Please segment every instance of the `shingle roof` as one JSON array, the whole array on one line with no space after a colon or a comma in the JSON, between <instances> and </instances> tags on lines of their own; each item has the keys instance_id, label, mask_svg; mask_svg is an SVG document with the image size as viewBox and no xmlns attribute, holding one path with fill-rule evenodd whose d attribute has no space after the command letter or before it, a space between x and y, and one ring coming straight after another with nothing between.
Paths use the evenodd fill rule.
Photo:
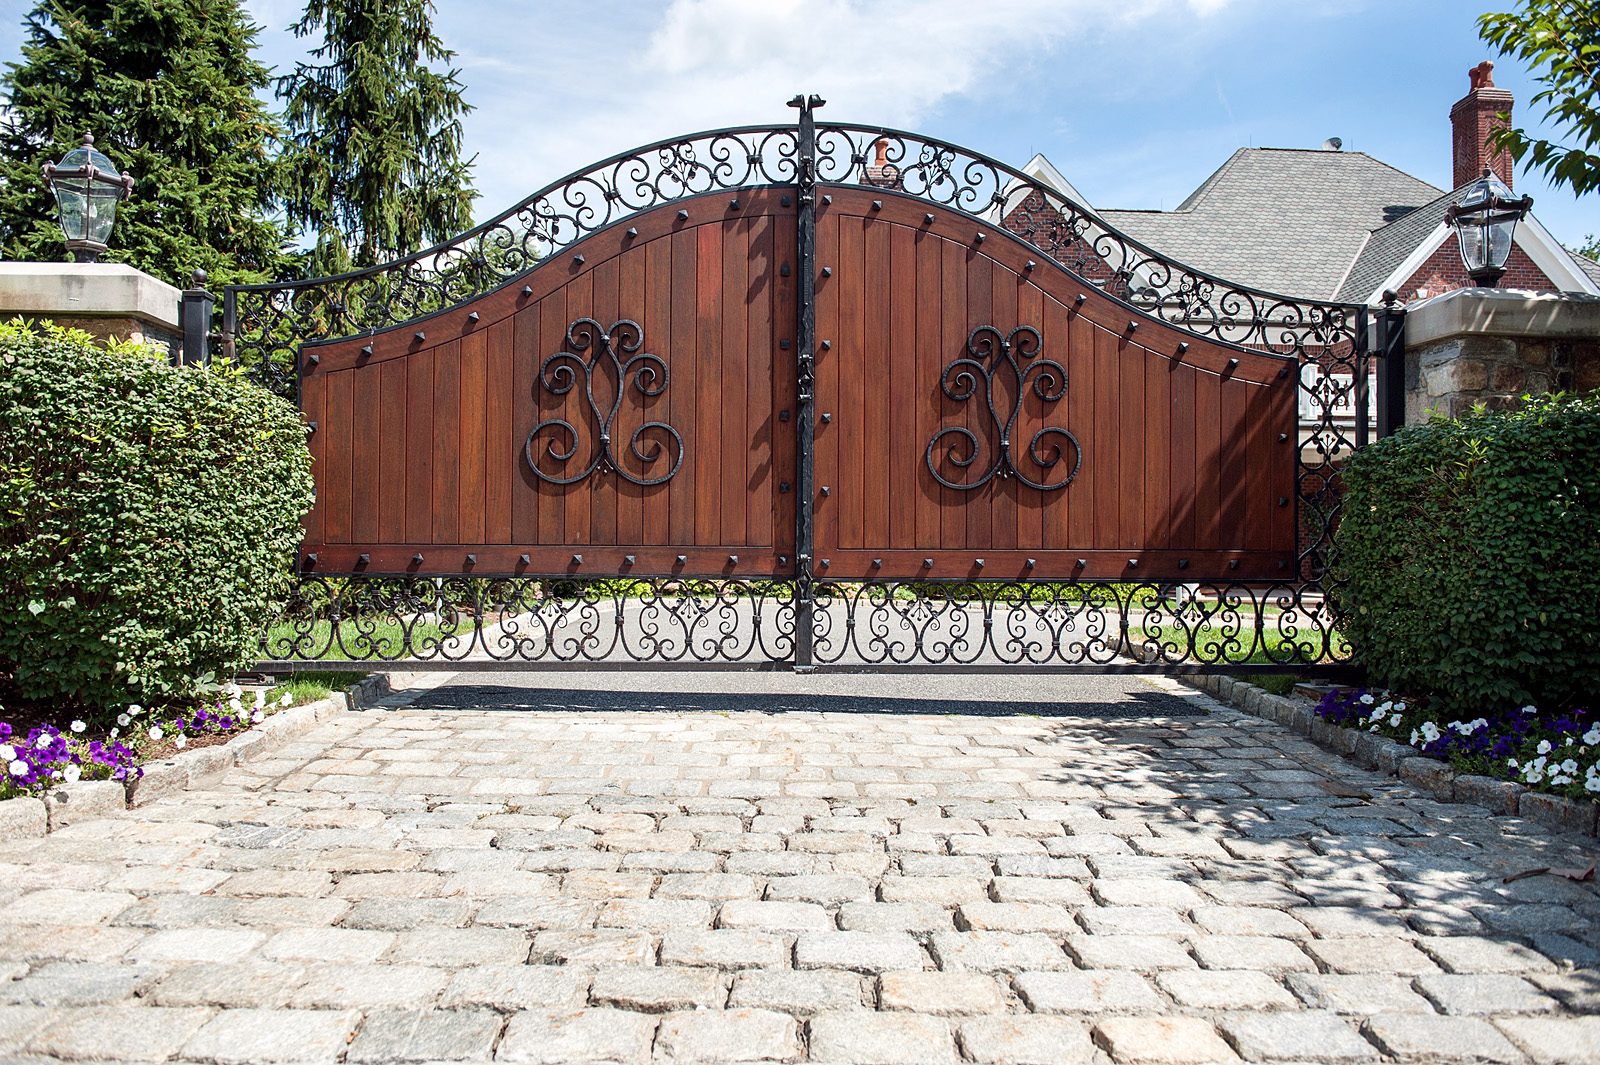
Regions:
<instances>
[{"instance_id":1,"label":"shingle roof","mask_svg":"<svg viewBox=\"0 0 1600 1065\"><path fill-rule=\"evenodd\" d=\"M1572 253L1571 258L1596 284L1600 286L1600 263L1576 253Z\"/></svg>"},{"instance_id":2,"label":"shingle roof","mask_svg":"<svg viewBox=\"0 0 1600 1065\"><path fill-rule=\"evenodd\" d=\"M1374 289L1391 275L1444 220L1448 206L1458 198L1458 191L1444 194L1395 221L1372 232L1334 298L1346 302L1365 302Z\"/></svg>"},{"instance_id":3,"label":"shingle roof","mask_svg":"<svg viewBox=\"0 0 1600 1065\"><path fill-rule=\"evenodd\" d=\"M1444 191L1360 152L1264 148L1240 149L1173 212L1099 210L1108 223L1177 260L1240 284L1297 296L1329 299L1351 282L1341 285L1372 237L1413 212L1440 199ZM1386 244L1373 255L1391 254Z\"/></svg>"}]
</instances>

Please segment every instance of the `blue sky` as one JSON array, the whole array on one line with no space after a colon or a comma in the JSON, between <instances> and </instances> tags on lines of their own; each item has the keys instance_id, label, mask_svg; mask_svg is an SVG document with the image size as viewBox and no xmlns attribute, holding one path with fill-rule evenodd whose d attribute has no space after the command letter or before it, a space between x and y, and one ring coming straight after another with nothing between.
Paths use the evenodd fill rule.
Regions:
<instances>
[{"instance_id":1,"label":"blue sky","mask_svg":"<svg viewBox=\"0 0 1600 1065\"><path fill-rule=\"evenodd\" d=\"M1493 54L1478 37L1474 17L1494 4L1463 0L438 0L437 31L457 55L474 113L466 121L468 152L477 153L478 217L485 218L572 169L643 142L712 126L789 120L783 101L800 89L829 98L825 118L901 126L963 144L1017 165L1043 151L1096 207L1172 209L1239 146L1316 147L1329 136L1443 188L1451 184L1449 107L1468 90L1467 69ZM1516 188L1534 195L1539 219L1568 245L1600 230L1600 194L1580 199L1519 173ZM287 32L302 0L245 0L263 30L261 58L283 72L304 55L304 43ZM1496 60L1495 83L1516 93L1519 122L1539 124L1526 104L1537 88L1513 59ZM0 7L0 56L15 56L27 3L5 0Z\"/></svg>"}]
</instances>

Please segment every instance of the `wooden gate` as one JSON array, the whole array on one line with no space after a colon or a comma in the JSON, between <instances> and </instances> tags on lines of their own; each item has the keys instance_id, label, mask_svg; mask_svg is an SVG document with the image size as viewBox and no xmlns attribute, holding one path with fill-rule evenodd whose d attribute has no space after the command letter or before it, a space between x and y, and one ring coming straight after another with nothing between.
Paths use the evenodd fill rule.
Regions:
<instances>
[{"instance_id":1,"label":"wooden gate","mask_svg":"<svg viewBox=\"0 0 1600 1065\"><path fill-rule=\"evenodd\" d=\"M1297 667L1342 655L1322 560L1338 504L1337 463L1356 443L1332 413L1354 394L1364 407L1364 310L1258 294L1178 266L1111 230L1085 209L997 163L928 139L869 127L816 127L811 99L794 126L723 131L650 146L578 173L453 243L370 272L303 284L229 289L226 310L234 357L297 393L311 432L318 500L306 523L299 589L265 639L264 666L364 658L541 666L691 662L745 666L1158 668ZM1306 395L1323 411L1307 424L1297 413Z\"/></svg>"}]
</instances>

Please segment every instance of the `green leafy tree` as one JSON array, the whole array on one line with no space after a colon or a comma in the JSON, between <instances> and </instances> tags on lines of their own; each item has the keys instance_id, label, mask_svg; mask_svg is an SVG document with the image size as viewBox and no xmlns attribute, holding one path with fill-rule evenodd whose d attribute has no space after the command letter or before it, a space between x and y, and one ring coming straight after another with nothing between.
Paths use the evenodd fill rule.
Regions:
<instances>
[{"instance_id":1,"label":"green leafy tree","mask_svg":"<svg viewBox=\"0 0 1600 1065\"><path fill-rule=\"evenodd\" d=\"M1568 143L1532 136L1508 123L1491 134L1495 145L1505 149L1528 171L1540 169L1553 184L1569 186L1579 196L1600 187L1600 67L1600 0L1523 0L1516 12L1483 14L1479 19L1480 35L1504 55L1511 55L1527 64L1542 88L1530 102L1547 105L1544 117Z\"/></svg>"},{"instance_id":2,"label":"green leafy tree","mask_svg":"<svg viewBox=\"0 0 1600 1065\"><path fill-rule=\"evenodd\" d=\"M132 199L120 205L106 260L124 262L176 284L187 286L193 268L205 268L215 283L263 280L281 268L282 226L271 217L277 177L271 149L280 127L255 93L268 85L270 73L252 55L257 31L235 0L42 0L27 14L21 61L8 64L0 83L9 113L0 128L0 252L6 259L59 260L67 257L52 198L40 175L41 166L79 145L86 130L94 133L97 147L136 178Z\"/></svg>"},{"instance_id":3,"label":"green leafy tree","mask_svg":"<svg viewBox=\"0 0 1600 1065\"><path fill-rule=\"evenodd\" d=\"M1600 261L1600 238L1591 233L1586 235L1582 244L1577 247L1567 246L1567 250L1573 254L1580 255L1592 260Z\"/></svg>"},{"instance_id":4,"label":"green leafy tree","mask_svg":"<svg viewBox=\"0 0 1600 1065\"><path fill-rule=\"evenodd\" d=\"M277 85L290 135L284 154L286 211L292 224L316 239L305 268L312 273L332 273L382 262L454 235L471 226L472 159L462 159L462 116L469 111L457 69L436 70L433 65L447 65L454 55L432 31L432 0L310 0L293 31L300 37L321 33L324 43L310 53L319 63L301 63Z\"/></svg>"}]
</instances>

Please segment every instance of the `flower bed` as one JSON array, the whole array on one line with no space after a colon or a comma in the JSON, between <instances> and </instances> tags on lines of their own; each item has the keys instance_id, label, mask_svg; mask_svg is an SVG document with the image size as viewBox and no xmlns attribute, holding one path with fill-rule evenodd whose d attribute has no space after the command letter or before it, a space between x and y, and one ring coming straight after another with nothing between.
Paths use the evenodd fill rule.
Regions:
<instances>
[{"instance_id":1,"label":"flower bed","mask_svg":"<svg viewBox=\"0 0 1600 1065\"><path fill-rule=\"evenodd\" d=\"M258 691L248 700L235 684L222 685L214 701L195 707L157 711L130 704L101 737L90 738L87 722L73 719L65 732L49 722L32 727L25 740L17 738L12 725L0 720L0 799L41 795L54 785L85 780L133 781L144 775L138 763L165 756L188 746L220 742L263 721L271 713L294 704L294 694Z\"/></svg>"},{"instance_id":2,"label":"flower bed","mask_svg":"<svg viewBox=\"0 0 1600 1065\"><path fill-rule=\"evenodd\" d=\"M1529 705L1489 718L1442 721L1425 700L1404 700L1389 692L1357 688L1332 690L1317 705L1314 712L1329 723L1385 736L1429 756L1445 760L1461 772L1516 782L1530 789L1573 798L1600 797L1600 720L1590 710L1572 709L1553 717Z\"/></svg>"}]
</instances>

